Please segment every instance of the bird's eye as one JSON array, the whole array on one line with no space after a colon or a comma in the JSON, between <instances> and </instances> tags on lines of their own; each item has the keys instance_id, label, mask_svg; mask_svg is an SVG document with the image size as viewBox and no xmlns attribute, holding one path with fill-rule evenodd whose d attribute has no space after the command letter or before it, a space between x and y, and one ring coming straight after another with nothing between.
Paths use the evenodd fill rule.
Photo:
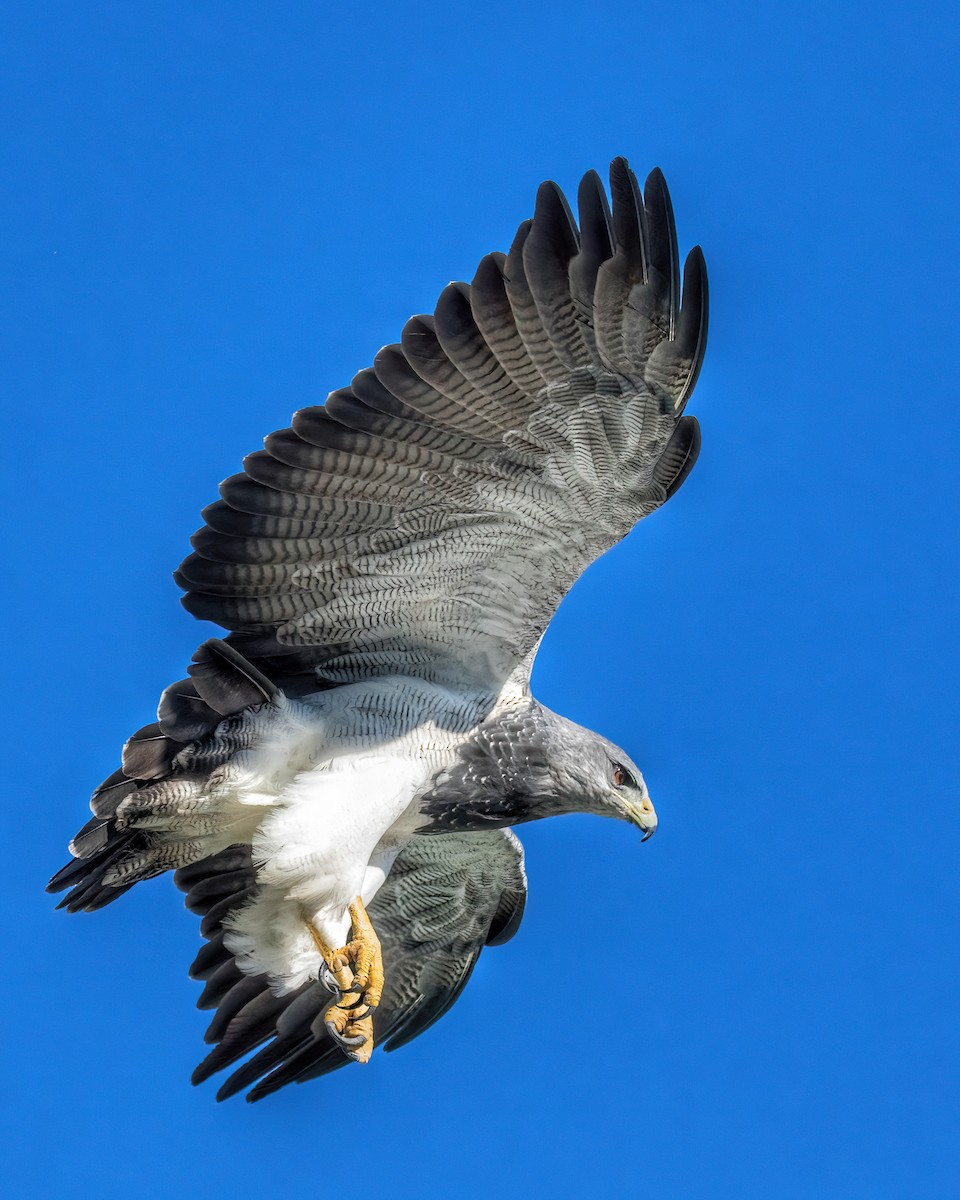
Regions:
<instances>
[{"instance_id":1,"label":"bird's eye","mask_svg":"<svg viewBox=\"0 0 960 1200\"><path fill-rule=\"evenodd\" d=\"M622 764L613 763L613 782L616 787L632 786L636 786L636 781L632 775Z\"/></svg>"}]
</instances>

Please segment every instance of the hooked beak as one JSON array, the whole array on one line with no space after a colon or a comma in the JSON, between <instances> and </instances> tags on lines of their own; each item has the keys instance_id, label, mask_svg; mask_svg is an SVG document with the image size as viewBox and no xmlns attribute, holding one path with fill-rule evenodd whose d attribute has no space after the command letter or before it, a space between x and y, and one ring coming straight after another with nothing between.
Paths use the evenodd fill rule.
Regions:
<instances>
[{"instance_id":1,"label":"hooked beak","mask_svg":"<svg viewBox=\"0 0 960 1200\"><path fill-rule=\"evenodd\" d=\"M658 819L653 805L648 796L644 798L639 805L631 805L630 813L632 822L644 833L640 841L645 842L655 833L658 825Z\"/></svg>"}]
</instances>

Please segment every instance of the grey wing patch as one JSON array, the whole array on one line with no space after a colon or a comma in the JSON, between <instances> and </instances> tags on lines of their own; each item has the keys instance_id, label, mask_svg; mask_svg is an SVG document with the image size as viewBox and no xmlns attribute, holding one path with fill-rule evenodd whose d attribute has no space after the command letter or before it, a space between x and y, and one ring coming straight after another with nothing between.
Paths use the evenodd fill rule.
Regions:
<instances>
[{"instance_id":1,"label":"grey wing patch","mask_svg":"<svg viewBox=\"0 0 960 1200\"><path fill-rule=\"evenodd\" d=\"M611 208L596 173L589 172L578 191L579 228L561 191L551 182L540 186L533 219L522 222L508 254L485 255L472 282L448 285L433 314L410 318L400 338L322 406L303 410L245 461L245 473L226 480L176 577L190 612L233 630L229 640L270 677L313 678L314 687L399 672L448 681L470 677L494 694L535 646L564 594L587 565L675 492L692 468L700 442L695 418L681 416L704 357L707 323L706 273L699 247L689 253L682 276L672 208L662 173L653 170L642 190L623 158L610 165Z\"/></svg>"},{"instance_id":2,"label":"grey wing patch","mask_svg":"<svg viewBox=\"0 0 960 1200\"><path fill-rule=\"evenodd\" d=\"M391 1051L415 1038L448 1011L463 990L484 945L503 945L518 930L527 894L521 842L509 830L414 838L371 906L371 915L384 943L385 970L391 975L381 1004L379 1036Z\"/></svg>"},{"instance_id":3,"label":"grey wing patch","mask_svg":"<svg viewBox=\"0 0 960 1200\"><path fill-rule=\"evenodd\" d=\"M442 1017L459 997L485 945L501 945L514 935L521 921L526 894L522 846L510 830L414 838L403 851L368 911L382 942L386 981L382 1002L374 1017L374 1039L389 1051L407 1043ZM292 994L275 997L265 976L243 976L222 941L225 916L252 896L257 885L249 847L237 846L175 873L176 884L187 893L186 906L202 917L201 931L208 940L191 966L191 975L206 982L198 1006L217 1010L204 1039L215 1047L194 1072L193 1083L199 1083L257 1050L220 1088L217 1099L225 1099L253 1085L247 1099L257 1101L288 1083L320 1077L350 1062L328 1035L322 1017L332 998L319 984L311 982Z\"/></svg>"}]
</instances>

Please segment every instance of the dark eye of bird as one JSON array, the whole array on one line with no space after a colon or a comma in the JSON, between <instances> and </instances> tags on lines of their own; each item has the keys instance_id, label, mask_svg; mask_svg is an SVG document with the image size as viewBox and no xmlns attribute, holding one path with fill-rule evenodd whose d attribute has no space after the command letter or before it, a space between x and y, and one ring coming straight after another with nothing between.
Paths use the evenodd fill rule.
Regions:
<instances>
[{"instance_id":1,"label":"dark eye of bird","mask_svg":"<svg viewBox=\"0 0 960 1200\"><path fill-rule=\"evenodd\" d=\"M622 765L622 764L616 763L613 766L613 782L616 787L632 786L636 786L636 781L630 772Z\"/></svg>"}]
</instances>

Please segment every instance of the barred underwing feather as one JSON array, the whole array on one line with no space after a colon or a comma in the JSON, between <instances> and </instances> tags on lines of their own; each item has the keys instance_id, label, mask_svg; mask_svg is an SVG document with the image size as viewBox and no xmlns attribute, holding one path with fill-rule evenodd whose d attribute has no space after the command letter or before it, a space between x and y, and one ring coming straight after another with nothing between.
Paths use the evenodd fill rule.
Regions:
<instances>
[{"instance_id":1,"label":"barred underwing feather","mask_svg":"<svg viewBox=\"0 0 960 1200\"><path fill-rule=\"evenodd\" d=\"M405 325L402 333L401 346L406 359L418 376L446 397L486 422L500 434L513 426L516 419L511 399L515 391L495 360L489 365L485 380L486 388L481 388L461 371L459 364L449 356L439 340L433 316L422 315L411 318Z\"/></svg>"},{"instance_id":2,"label":"barred underwing feather","mask_svg":"<svg viewBox=\"0 0 960 1200\"><path fill-rule=\"evenodd\" d=\"M700 448L700 435L699 424L694 416L683 416L658 462L655 474L655 481L665 487L667 500L677 491L695 464Z\"/></svg>"},{"instance_id":3,"label":"barred underwing feather","mask_svg":"<svg viewBox=\"0 0 960 1200\"><path fill-rule=\"evenodd\" d=\"M657 388L672 401L675 410L678 414L682 412L695 386L705 354L708 317L708 289L705 265L700 247L695 247L687 257L684 268L682 301L675 339L661 342L654 351L644 370L644 380L648 386Z\"/></svg>"},{"instance_id":4,"label":"barred underwing feather","mask_svg":"<svg viewBox=\"0 0 960 1200\"><path fill-rule=\"evenodd\" d=\"M293 417L292 430L300 440L320 449L332 450L351 457L376 459L378 465L387 462L394 462L404 467L420 470L439 470L450 469L455 461L451 456L428 448L409 438L386 437L381 433L347 427L331 417L325 408L303 409ZM313 461L331 462L329 455L318 460L315 455ZM310 456L308 451L303 456L306 462ZM343 461L339 456L335 461Z\"/></svg>"},{"instance_id":5,"label":"barred underwing feather","mask_svg":"<svg viewBox=\"0 0 960 1200\"><path fill-rule=\"evenodd\" d=\"M470 287L470 305L478 330L506 373L516 383L519 395L529 397L528 407L533 408L532 400L541 392L544 380L531 357L517 329L504 278L506 256L501 253L487 254L479 264Z\"/></svg>"},{"instance_id":6,"label":"barred underwing feather","mask_svg":"<svg viewBox=\"0 0 960 1200\"><path fill-rule=\"evenodd\" d=\"M484 945L501 945L514 935L521 920L526 890L522 848L512 832L502 831L413 838L368 910L382 940L387 987L374 1018L376 1039L394 1050L412 1040L447 1012L461 992ZM285 1085L337 1069L349 1061L327 1034L321 1018L332 998L316 981L282 997L272 993L264 976L240 976L223 942L223 920L249 897L255 872L249 847L235 846L176 872L175 880L192 912L218 916L203 931L208 941L193 961L191 977L205 981L200 1007L219 1005L204 1039L215 1046L194 1072L193 1083L199 1083L262 1047L221 1086L217 1099L225 1099L254 1084L248 1099L257 1100ZM222 895L224 879L235 889Z\"/></svg>"},{"instance_id":7,"label":"barred underwing feather","mask_svg":"<svg viewBox=\"0 0 960 1200\"><path fill-rule=\"evenodd\" d=\"M644 211L637 181L623 159L615 159L611 167L612 214L614 235L614 255L602 263L598 271L594 300L594 318L597 342L602 360L608 368L627 377L635 377L637 370L631 345L625 339L624 319L634 287L647 283L647 256Z\"/></svg>"},{"instance_id":8,"label":"barred underwing feather","mask_svg":"<svg viewBox=\"0 0 960 1200\"><path fill-rule=\"evenodd\" d=\"M656 167L648 176L644 186L644 206L649 249L648 279L657 286L667 338L674 338L680 303L679 257L673 208L662 172Z\"/></svg>"},{"instance_id":9,"label":"barred underwing feather","mask_svg":"<svg viewBox=\"0 0 960 1200\"><path fill-rule=\"evenodd\" d=\"M383 347L376 357L383 375L393 379L398 395L389 390L382 381L376 368L365 368L355 375L348 389L340 389L330 394L326 405L334 404L333 412L341 399L357 401L374 413L403 422L405 429L415 429L450 443L450 447L471 447L469 454L483 452L496 442L497 433L493 430L489 441L467 428L461 428L457 418L461 413L468 425L477 420L464 410L454 410L454 417L440 421L433 413L429 397L448 414L449 401L431 389L411 371L398 346ZM419 408L397 397L405 385L405 379L421 402ZM460 451L443 447L448 452L458 455Z\"/></svg>"},{"instance_id":10,"label":"barred underwing feather","mask_svg":"<svg viewBox=\"0 0 960 1200\"><path fill-rule=\"evenodd\" d=\"M376 528L395 520L395 509L388 505L334 497L305 495L279 489L256 481L247 474L231 476L221 485L220 492L224 503L240 514L248 513L315 521L346 531Z\"/></svg>"},{"instance_id":11,"label":"barred underwing feather","mask_svg":"<svg viewBox=\"0 0 960 1200\"><path fill-rule=\"evenodd\" d=\"M175 575L175 580L185 591L230 597L259 596L272 597L284 592L301 591L296 582L298 563L264 564L249 563L231 564L204 558L197 552L184 560Z\"/></svg>"},{"instance_id":12,"label":"barred underwing feather","mask_svg":"<svg viewBox=\"0 0 960 1200\"><path fill-rule=\"evenodd\" d=\"M407 359L402 345L391 345L382 348L375 357L374 370L380 383L407 407L443 427L462 432L495 445L502 436L502 429L481 414L474 412L470 406L439 390L423 379ZM408 335L408 344L412 339L411 331Z\"/></svg>"},{"instance_id":13,"label":"barred underwing feather","mask_svg":"<svg viewBox=\"0 0 960 1200\"><path fill-rule=\"evenodd\" d=\"M225 564L243 564L270 565L301 562L305 556L314 557L324 552L324 538L285 537L281 535L253 536L225 534L207 527L195 532L190 541L199 558L206 561Z\"/></svg>"},{"instance_id":14,"label":"barred underwing feather","mask_svg":"<svg viewBox=\"0 0 960 1200\"><path fill-rule=\"evenodd\" d=\"M474 458L488 452L489 446L420 419L410 410L411 416L389 415L370 406L358 398L348 389L341 389L329 396L326 402L326 410L334 416L338 422L352 429L372 434L382 439L411 443L449 459Z\"/></svg>"},{"instance_id":15,"label":"barred underwing feather","mask_svg":"<svg viewBox=\"0 0 960 1200\"><path fill-rule=\"evenodd\" d=\"M485 340L477 325L470 303L470 287L463 283L452 283L441 293L433 319L434 332L440 349L472 387L484 397L477 410L503 429L511 429L533 405L533 401L507 373Z\"/></svg>"},{"instance_id":16,"label":"barred underwing feather","mask_svg":"<svg viewBox=\"0 0 960 1200\"><path fill-rule=\"evenodd\" d=\"M519 226L503 266L503 277L505 289L517 331L530 358L546 383L562 380L565 374L565 366L557 356L547 332L544 328L525 272L524 259L524 248L532 228L533 220L526 220Z\"/></svg>"},{"instance_id":17,"label":"barred underwing feather","mask_svg":"<svg viewBox=\"0 0 960 1200\"><path fill-rule=\"evenodd\" d=\"M293 539L307 539L324 534L325 526L315 516L306 519L283 515L265 515L239 511L221 499L206 506L201 512L208 529L216 533L238 537Z\"/></svg>"},{"instance_id":18,"label":"barred underwing feather","mask_svg":"<svg viewBox=\"0 0 960 1200\"><path fill-rule=\"evenodd\" d=\"M696 459L692 434L677 424L702 362L706 330L706 278L698 250L687 257L682 293L673 210L661 172L651 172L642 191L624 159L615 159L610 174L611 207L596 173L586 173L578 189L579 229L561 191L552 182L540 186L533 219L522 223L509 253L484 256L470 285L455 282L442 290L434 314L410 318L398 344L381 348L373 364L321 405L304 409L245 461L245 475L226 481L177 576L189 611L239 633L272 631L278 645L315 646L314 679L329 680L330 645L337 642L337 679L349 678L349 643L355 643L358 679L372 668L371 644L403 638L428 651L413 664L400 645L376 658L384 672L412 669L435 680L465 672L494 692L530 652L561 596L589 562L678 489ZM532 564L527 572L503 570L518 552ZM418 531L432 523L438 534L425 540ZM503 614L492 625L483 611Z\"/></svg>"},{"instance_id":19,"label":"barred underwing feather","mask_svg":"<svg viewBox=\"0 0 960 1200\"><path fill-rule=\"evenodd\" d=\"M584 330L583 336L595 341L593 310L597 277L601 264L614 256L612 218L603 184L595 171L589 171L583 176L578 191L578 209L580 221L580 242L579 251L570 262L569 271L571 298L578 313L580 323Z\"/></svg>"},{"instance_id":20,"label":"barred underwing feather","mask_svg":"<svg viewBox=\"0 0 960 1200\"><path fill-rule=\"evenodd\" d=\"M557 355L568 369L576 369L586 362L599 367L600 363L593 337L588 328L579 321L571 285L571 265L579 250L579 234L565 197L554 183L543 183L538 191L534 219L523 247L524 272L542 325Z\"/></svg>"},{"instance_id":21,"label":"barred underwing feather","mask_svg":"<svg viewBox=\"0 0 960 1200\"><path fill-rule=\"evenodd\" d=\"M387 504L392 507L407 506L419 497L420 471L392 464L382 472L377 472L375 461L334 455L328 457L323 468L299 466L284 461L266 450L253 453L244 460L245 469L254 480L278 491L355 503ZM284 452L277 439L272 445L278 454Z\"/></svg>"}]
</instances>

